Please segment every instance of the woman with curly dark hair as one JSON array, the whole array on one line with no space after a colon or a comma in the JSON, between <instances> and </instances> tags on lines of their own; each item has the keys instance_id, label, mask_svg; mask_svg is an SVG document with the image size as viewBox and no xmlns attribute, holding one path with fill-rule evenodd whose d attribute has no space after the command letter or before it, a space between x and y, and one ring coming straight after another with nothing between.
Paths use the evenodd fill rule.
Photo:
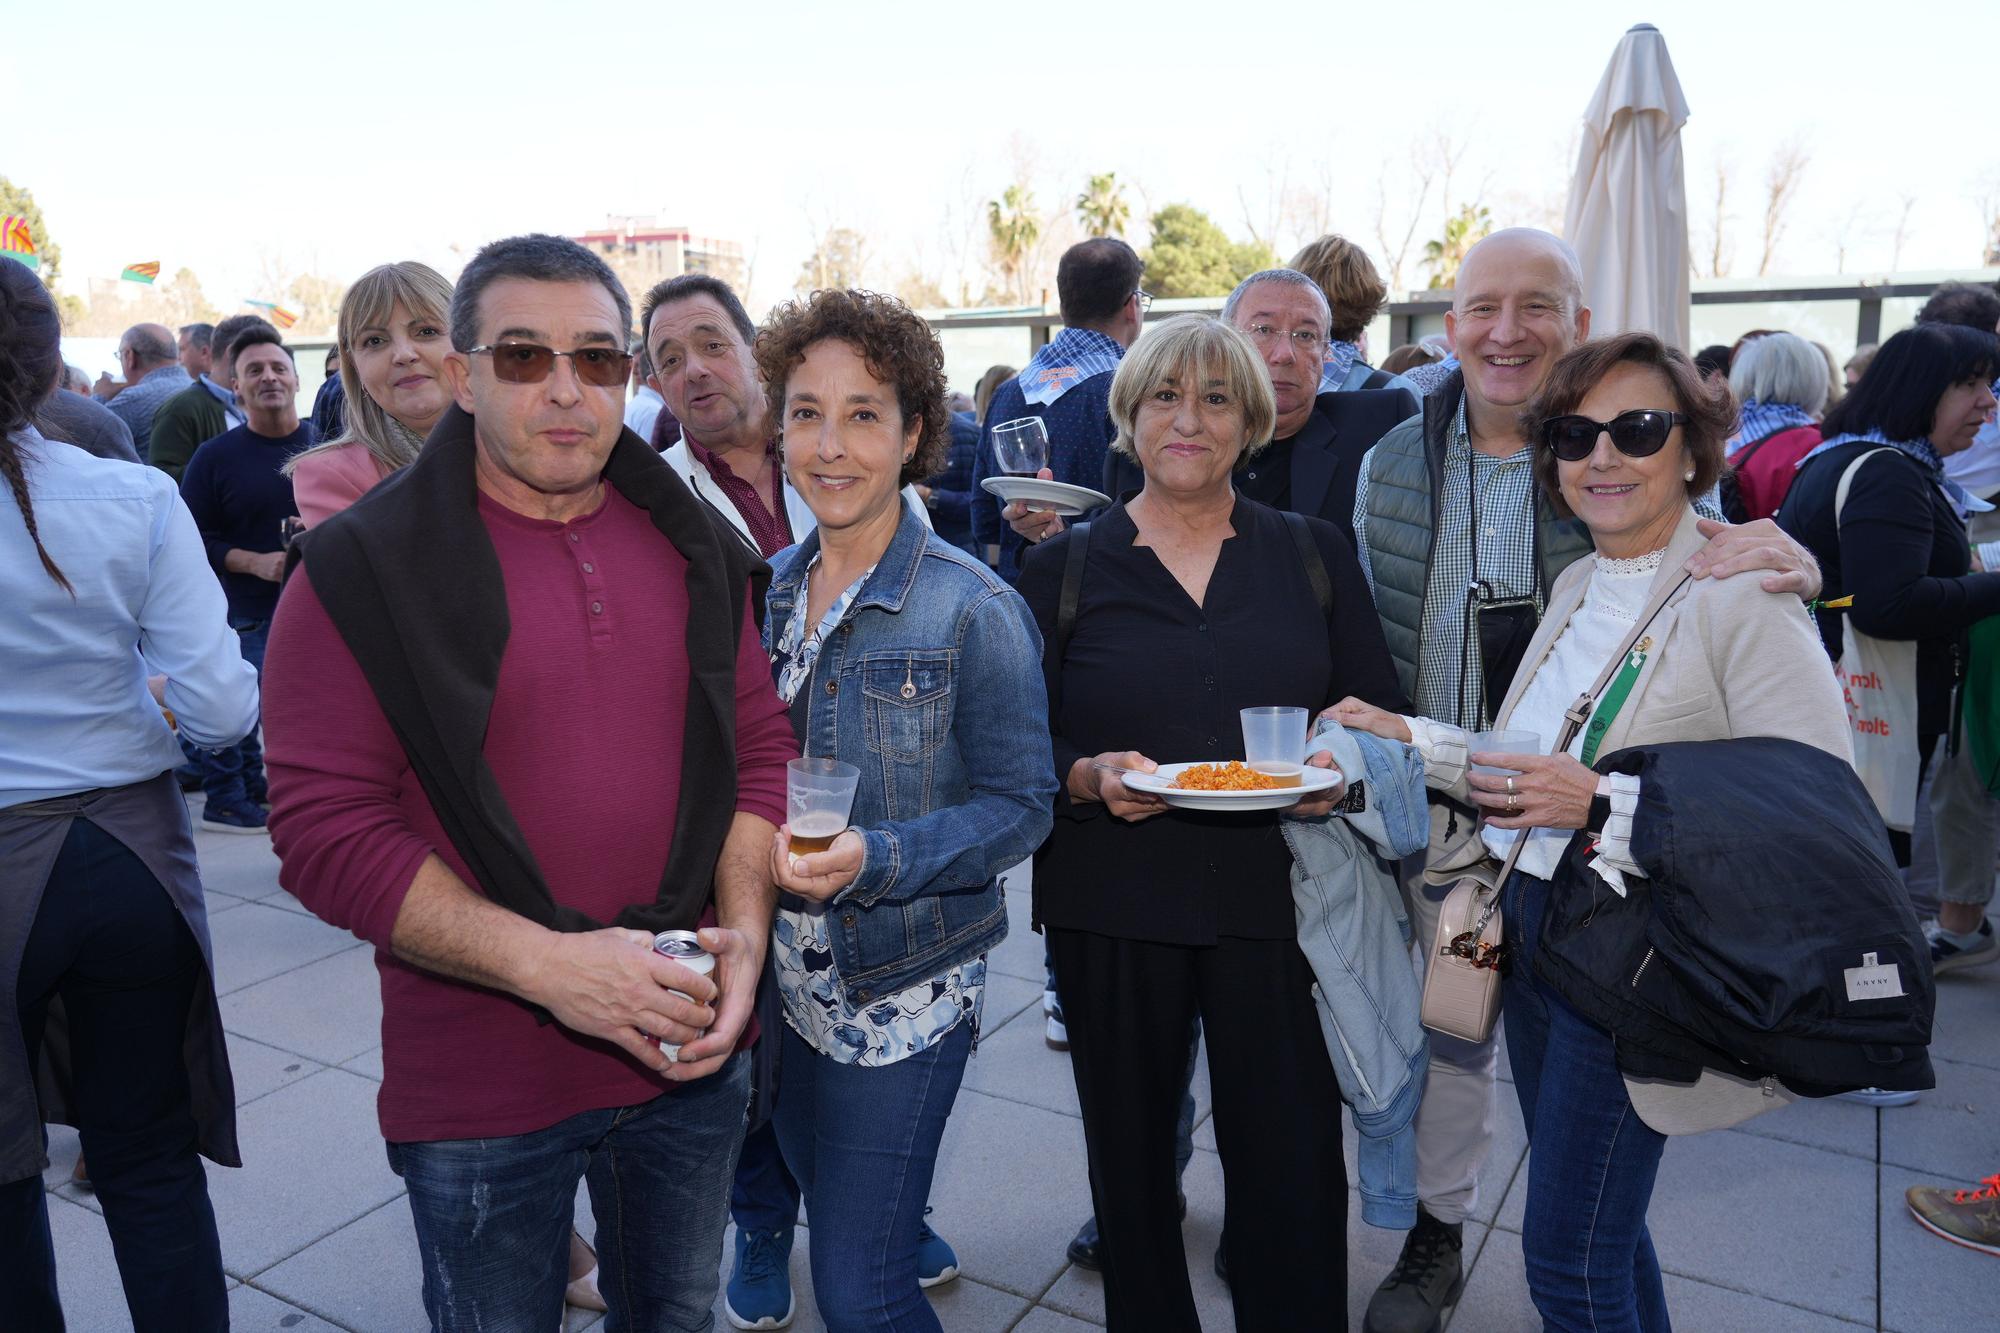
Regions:
<instances>
[{"instance_id":1,"label":"woman with curly dark hair","mask_svg":"<svg viewBox=\"0 0 2000 1333\"><path fill-rule=\"evenodd\" d=\"M1027 856L1049 831L1054 790L1038 636L1023 600L981 563L936 537L900 499L900 487L938 471L948 425L941 351L927 324L891 297L830 289L777 310L757 339L756 361L780 435L785 473L818 522L812 535L774 560L765 638L806 759L838 759L861 770L848 824L823 851L794 856L786 826L771 845L771 872L781 892L771 952L784 1014L776 1135L806 1200L816 1301L829 1330L940 1330L918 1283L917 1254L937 1151L980 1020L986 954L1008 930L998 874Z\"/></svg>"}]
</instances>

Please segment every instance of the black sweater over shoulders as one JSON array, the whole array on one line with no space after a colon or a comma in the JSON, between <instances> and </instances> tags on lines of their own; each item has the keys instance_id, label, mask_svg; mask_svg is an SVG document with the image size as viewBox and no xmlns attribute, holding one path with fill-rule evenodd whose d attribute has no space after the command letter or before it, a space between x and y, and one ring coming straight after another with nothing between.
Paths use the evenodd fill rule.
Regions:
<instances>
[{"instance_id":1,"label":"black sweater over shoulders","mask_svg":"<svg viewBox=\"0 0 2000 1333\"><path fill-rule=\"evenodd\" d=\"M1812 551L1823 573L1822 599L1855 598L1848 611L1818 611L1820 633L1830 655L1837 661L1844 644L1843 619L1875 638L1917 641L1918 739L1940 736L1949 729L1951 693L1958 675L1962 641L1972 623L2000 612L2000 573L1970 573L1970 552L1964 524L1921 464L1898 451L1886 450L1862 465L1851 484L1844 514L1837 523L1833 505L1841 475L1859 455L1883 445L1858 441L1820 454L1799 471L1776 519L1782 528Z\"/></svg>"},{"instance_id":2,"label":"black sweater over shoulders","mask_svg":"<svg viewBox=\"0 0 2000 1333\"><path fill-rule=\"evenodd\" d=\"M1134 545L1138 530L1122 504L1097 517L1075 623L1050 711L1058 784L1079 757L1134 749L1160 763L1243 758L1239 709L1256 706L1300 706L1316 711L1350 694L1397 711L1405 708L1375 610L1351 544L1332 523L1307 518L1333 584L1333 614L1324 622L1300 555L1281 513L1239 497L1201 607L1195 605L1150 548ZM1100 803L1072 803L1059 792L1054 829L1037 863L1034 896L1038 923L1123 938L1184 945L1213 944L1218 936L1286 940L1296 933L1287 876L1291 861L1275 812L1223 814L1175 810L1135 824L1116 819ZM1031 549L1018 584L1045 638L1052 639L1070 532Z\"/></svg>"}]
</instances>

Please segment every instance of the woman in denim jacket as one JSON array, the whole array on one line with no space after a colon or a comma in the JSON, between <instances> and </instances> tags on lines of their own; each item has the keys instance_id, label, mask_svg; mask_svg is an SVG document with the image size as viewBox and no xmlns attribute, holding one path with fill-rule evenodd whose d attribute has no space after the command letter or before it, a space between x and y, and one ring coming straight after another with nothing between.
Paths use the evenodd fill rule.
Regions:
<instances>
[{"instance_id":1,"label":"woman in denim jacket","mask_svg":"<svg viewBox=\"0 0 2000 1333\"><path fill-rule=\"evenodd\" d=\"M1049 831L1054 788L1038 634L1022 599L978 562L934 536L901 501L899 487L937 471L947 438L941 351L926 323L891 298L831 289L778 310L757 341L757 364L782 434L787 476L815 513L817 532L775 559L765 625L777 682L806 756L838 758L862 770L848 829L824 852L793 858L784 827L772 845L772 874L781 892L771 950L785 1015L775 1130L805 1198L818 1309L830 1330L940 1330L917 1282L916 1254L938 1146L977 1032L987 953L1008 930L998 873L1026 857Z\"/></svg>"}]
</instances>

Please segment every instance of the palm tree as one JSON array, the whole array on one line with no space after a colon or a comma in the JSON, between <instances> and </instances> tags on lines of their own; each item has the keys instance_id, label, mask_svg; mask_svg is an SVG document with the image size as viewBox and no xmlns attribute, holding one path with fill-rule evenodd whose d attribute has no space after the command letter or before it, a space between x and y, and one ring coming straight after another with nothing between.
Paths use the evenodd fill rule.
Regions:
<instances>
[{"instance_id":1,"label":"palm tree","mask_svg":"<svg viewBox=\"0 0 2000 1333\"><path fill-rule=\"evenodd\" d=\"M1122 235L1130 218L1130 209L1124 197L1123 186L1117 182L1115 172L1090 175L1085 192L1076 199L1075 211L1087 235L1094 237Z\"/></svg>"},{"instance_id":2,"label":"palm tree","mask_svg":"<svg viewBox=\"0 0 2000 1333\"><path fill-rule=\"evenodd\" d=\"M1423 265L1432 272L1427 286L1432 289L1448 289L1455 286L1456 276L1466 254L1472 246L1492 231L1492 220L1489 211L1483 206L1468 204L1447 220L1442 239L1426 241Z\"/></svg>"},{"instance_id":3,"label":"palm tree","mask_svg":"<svg viewBox=\"0 0 2000 1333\"><path fill-rule=\"evenodd\" d=\"M1024 184L1016 183L1007 187L1000 200L989 202L988 219L994 253L1003 277L1017 299L1026 300L1020 284L1028 256L1041 236L1041 224L1035 210L1032 193Z\"/></svg>"}]
</instances>

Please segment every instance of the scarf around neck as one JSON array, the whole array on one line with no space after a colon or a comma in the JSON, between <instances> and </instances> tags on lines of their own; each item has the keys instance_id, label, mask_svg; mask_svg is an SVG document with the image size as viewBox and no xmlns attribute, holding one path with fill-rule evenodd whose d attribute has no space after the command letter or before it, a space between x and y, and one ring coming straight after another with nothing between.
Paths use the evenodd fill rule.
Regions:
<instances>
[{"instance_id":1,"label":"scarf around neck","mask_svg":"<svg viewBox=\"0 0 2000 1333\"><path fill-rule=\"evenodd\" d=\"M1945 474L1943 458L1929 439L1892 440L1878 428L1864 432L1842 434L1827 440L1800 459L1795 468L1803 468L1808 461L1836 447L1857 442L1875 443L1896 449L1919 464L1962 519L1971 513L1988 512L1996 507L1975 496Z\"/></svg>"},{"instance_id":2,"label":"scarf around neck","mask_svg":"<svg viewBox=\"0 0 2000 1333\"><path fill-rule=\"evenodd\" d=\"M498 557L476 507L474 418L453 406L435 427L414 464L378 485L351 507L308 532L294 547L319 600L357 662L398 738L447 836L487 898L553 930L586 931L606 925L556 901L483 756L483 744L511 625ZM743 618L760 599L769 570L693 496L662 458L626 428L608 458L603 480L639 508L687 560L689 688L683 737L683 772L700 778L681 783L670 853L654 900L621 909L614 925L653 931L693 928L712 896L714 868L733 817L736 796L735 701L736 661Z\"/></svg>"}]
</instances>

